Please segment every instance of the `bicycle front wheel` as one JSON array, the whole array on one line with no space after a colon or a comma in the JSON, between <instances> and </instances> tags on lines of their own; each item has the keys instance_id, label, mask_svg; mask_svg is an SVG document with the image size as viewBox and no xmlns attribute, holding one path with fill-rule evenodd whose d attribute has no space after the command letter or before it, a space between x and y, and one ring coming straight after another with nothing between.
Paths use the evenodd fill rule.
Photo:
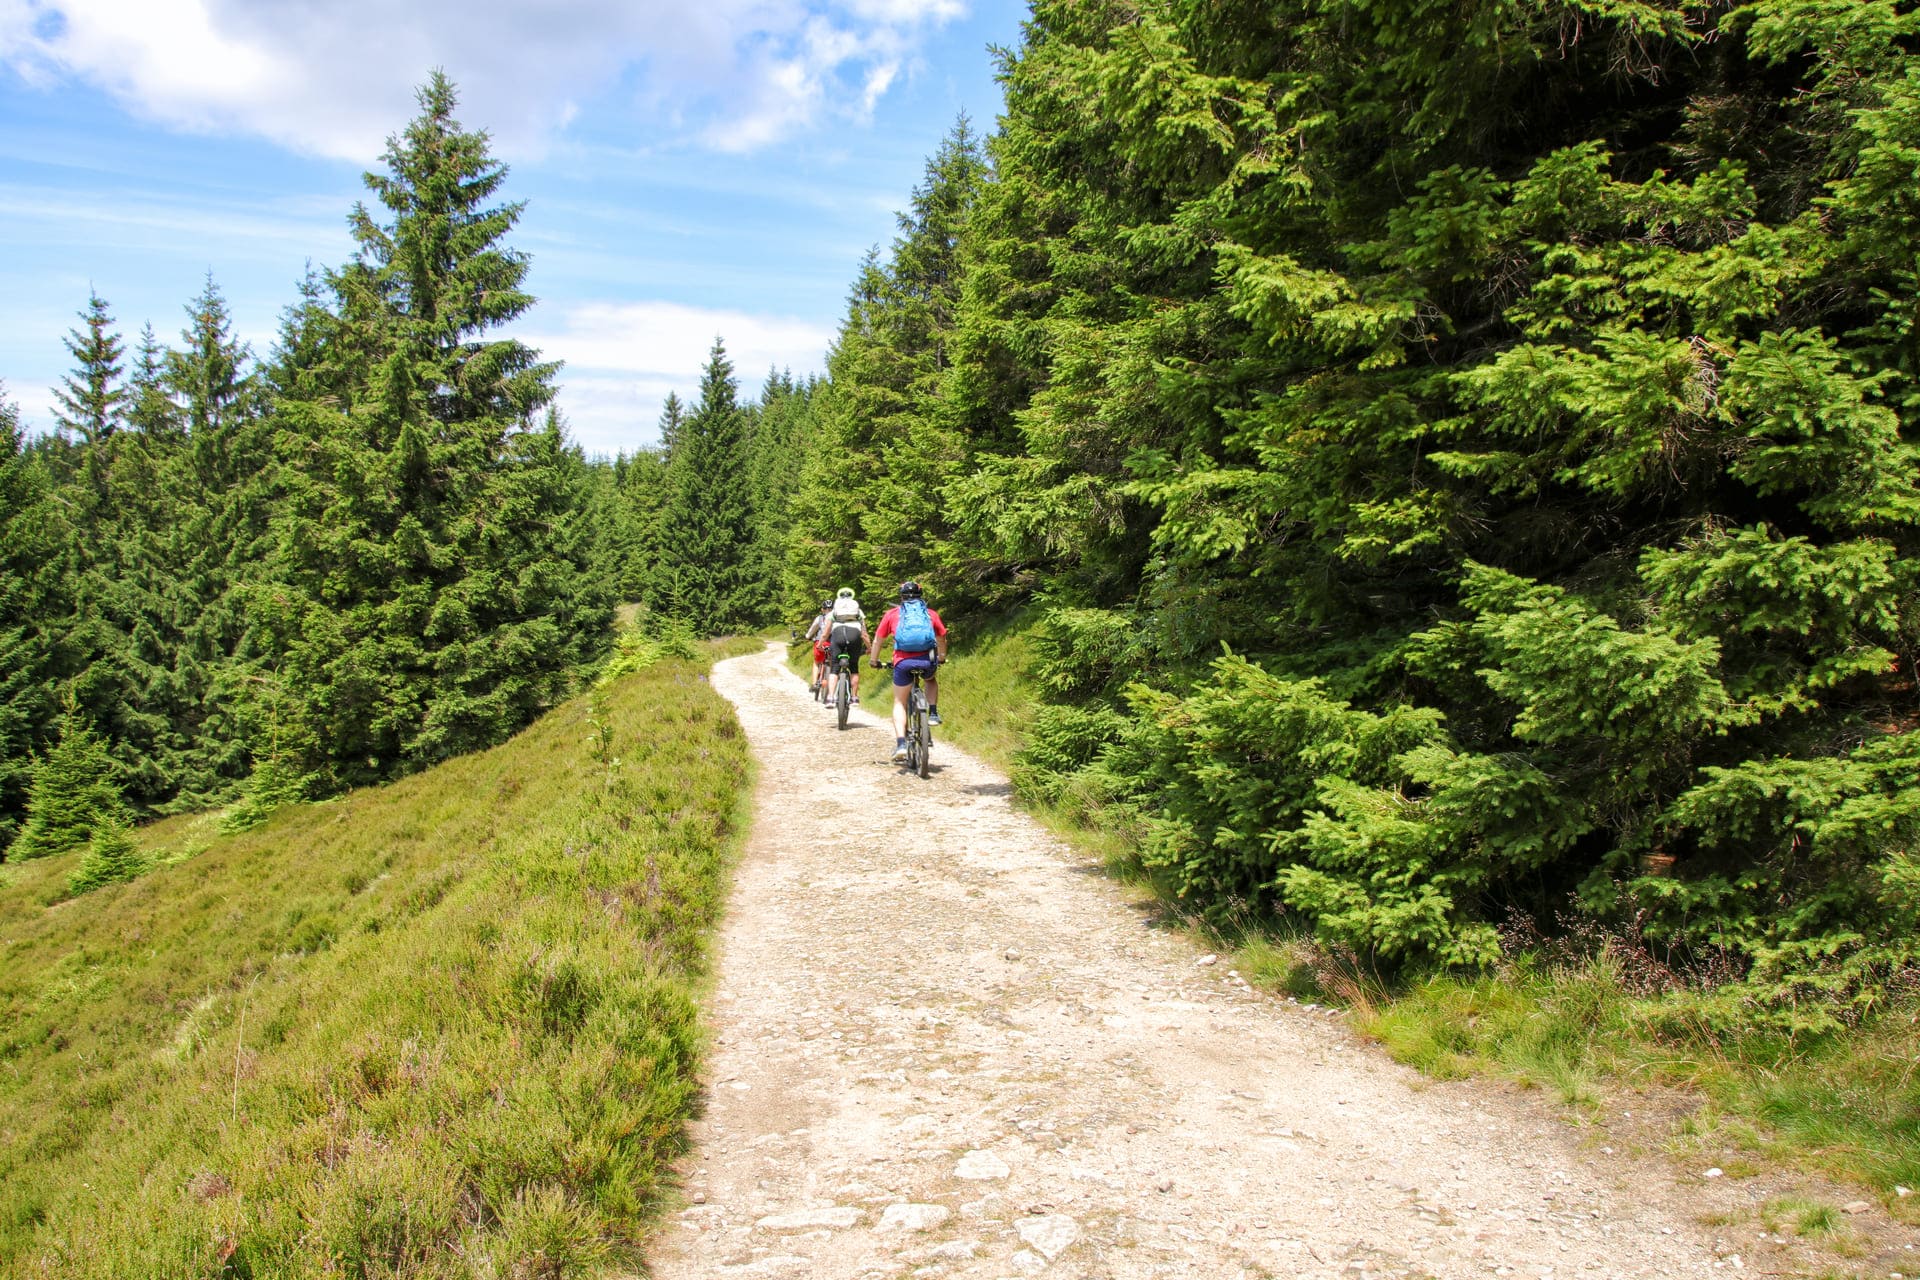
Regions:
<instances>
[{"instance_id":1,"label":"bicycle front wheel","mask_svg":"<svg viewBox=\"0 0 1920 1280\"><path fill-rule=\"evenodd\" d=\"M910 726L910 742L914 759L913 763L918 776L924 779L929 776L931 743L931 725L925 701L916 691L913 722Z\"/></svg>"}]
</instances>

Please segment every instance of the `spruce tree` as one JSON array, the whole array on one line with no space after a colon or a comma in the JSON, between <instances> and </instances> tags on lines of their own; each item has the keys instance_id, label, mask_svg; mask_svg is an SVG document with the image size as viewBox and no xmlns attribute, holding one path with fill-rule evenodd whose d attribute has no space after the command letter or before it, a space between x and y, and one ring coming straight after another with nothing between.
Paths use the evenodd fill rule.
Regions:
<instances>
[{"instance_id":1,"label":"spruce tree","mask_svg":"<svg viewBox=\"0 0 1920 1280\"><path fill-rule=\"evenodd\" d=\"M200 295L187 305L188 324L181 332L182 348L165 353L162 380L179 408L182 426L192 443L201 484L210 489L224 489L231 481L234 471L251 468L258 460L230 458L234 430L253 412L254 379L248 367L252 362L252 351L232 334L232 321L223 295L209 272Z\"/></svg>"},{"instance_id":2,"label":"spruce tree","mask_svg":"<svg viewBox=\"0 0 1920 1280\"><path fill-rule=\"evenodd\" d=\"M52 685L56 652L51 638L60 609L54 550L56 532L44 465L24 448L17 409L0 388L0 852L11 841L24 815L34 757L52 743L48 731L55 719Z\"/></svg>"},{"instance_id":3,"label":"spruce tree","mask_svg":"<svg viewBox=\"0 0 1920 1280\"><path fill-rule=\"evenodd\" d=\"M166 381L168 354L158 341L152 326L149 322L143 327L128 380L128 389L124 415L127 427L154 440L169 440L181 430L181 420L178 408L169 397Z\"/></svg>"},{"instance_id":4,"label":"spruce tree","mask_svg":"<svg viewBox=\"0 0 1920 1280\"><path fill-rule=\"evenodd\" d=\"M70 709L61 721L58 741L34 766L25 823L7 853L12 859L29 859L63 852L88 841L99 826L107 822L125 822L127 815L117 778L117 770L104 742L82 715Z\"/></svg>"},{"instance_id":5,"label":"spruce tree","mask_svg":"<svg viewBox=\"0 0 1920 1280\"><path fill-rule=\"evenodd\" d=\"M327 305L311 294L284 330L277 425L284 443L274 588L259 594L260 607L286 687L300 703L303 735L335 782L372 780L500 740L558 697L580 655L606 643L607 602L578 580L588 569L565 544L575 496L558 424L538 425L534 415L552 398L555 369L524 344L491 332L523 314L534 300L523 288L529 260L504 244L523 206L493 203L507 172L489 153L487 136L458 124L454 86L438 72L419 93L421 112L387 147L385 172L365 176L382 213L358 205L349 220L358 249L352 262L326 276Z\"/></svg>"},{"instance_id":6,"label":"spruce tree","mask_svg":"<svg viewBox=\"0 0 1920 1280\"><path fill-rule=\"evenodd\" d=\"M77 896L111 884L134 880L147 869L147 860L142 857L127 825L121 819L110 817L96 824L91 834L88 851L69 878L66 888L69 897Z\"/></svg>"},{"instance_id":7,"label":"spruce tree","mask_svg":"<svg viewBox=\"0 0 1920 1280\"><path fill-rule=\"evenodd\" d=\"M686 417L685 407L675 391L670 390L663 404L658 423L659 451L670 457L674 450Z\"/></svg>"},{"instance_id":8,"label":"spruce tree","mask_svg":"<svg viewBox=\"0 0 1920 1280\"><path fill-rule=\"evenodd\" d=\"M869 590L884 590L907 576L925 580L936 596L954 603L973 583L942 570L940 562L950 524L944 486L968 474L967 447L941 397L952 370L964 280L961 239L989 173L980 138L962 116L929 159L886 262L875 252L862 264L849 298L848 311L829 359L830 380L817 400L819 455L793 497L792 540L785 554L789 604L797 604L823 580L860 583Z\"/></svg>"},{"instance_id":9,"label":"spruce tree","mask_svg":"<svg viewBox=\"0 0 1920 1280\"><path fill-rule=\"evenodd\" d=\"M765 586L755 571L755 526L748 453L747 418L737 403L737 386L721 340L716 339L703 373L699 401L678 430L669 468L668 495L660 556L660 578L650 602L657 611L683 619L700 632L714 634L758 624L770 609Z\"/></svg>"},{"instance_id":10,"label":"spruce tree","mask_svg":"<svg viewBox=\"0 0 1920 1280\"><path fill-rule=\"evenodd\" d=\"M86 309L79 314L84 326L71 332L63 342L76 362L74 372L65 377L53 393L57 405L56 422L85 445L105 441L120 427L128 393L123 385L124 345L111 327L113 323L106 301L91 290Z\"/></svg>"},{"instance_id":11,"label":"spruce tree","mask_svg":"<svg viewBox=\"0 0 1920 1280\"><path fill-rule=\"evenodd\" d=\"M645 605L650 609L660 608L667 595L661 588L667 546L670 466L665 450L642 450L620 462L618 499L621 523L627 531L628 550L619 578L622 597Z\"/></svg>"}]
</instances>

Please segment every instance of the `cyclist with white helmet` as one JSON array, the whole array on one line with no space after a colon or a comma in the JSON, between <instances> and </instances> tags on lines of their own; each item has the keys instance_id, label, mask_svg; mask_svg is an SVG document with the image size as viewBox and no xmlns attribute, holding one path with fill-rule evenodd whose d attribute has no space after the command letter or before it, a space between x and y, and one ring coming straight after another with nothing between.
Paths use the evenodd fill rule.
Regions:
<instances>
[{"instance_id":1,"label":"cyclist with white helmet","mask_svg":"<svg viewBox=\"0 0 1920 1280\"><path fill-rule=\"evenodd\" d=\"M831 684L836 678L842 654L848 658L847 667L851 675L850 697L857 704L859 697L859 662L870 640L866 622L866 616L851 588L843 587L837 591L829 612L827 677L830 682L827 706L832 707L836 705L837 691Z\"/></svg>"}]
</instances>

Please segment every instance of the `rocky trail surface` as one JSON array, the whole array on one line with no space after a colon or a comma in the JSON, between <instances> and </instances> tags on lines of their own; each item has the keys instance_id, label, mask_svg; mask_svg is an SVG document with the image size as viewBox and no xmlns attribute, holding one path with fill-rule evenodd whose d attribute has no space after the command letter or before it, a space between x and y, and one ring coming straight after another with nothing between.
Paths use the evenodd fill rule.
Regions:
<instances>
[{"instance_id":1,"label":"rocky trail surface","mask_svg":"<svg viewBox=\"0 0 1920 1280\"><path fill-rule=\"evenodd\" d=\"M723 935L708 1102L683 1171L687 1204L657 1237L650 1263L659 1280L738 1276L1066 1278L1421 1276L1633 1277L1726 1275L1754 1267L1623 1162L1583 1151L1577 1131L1511 1091L1475 1084L1430 1084L1358 1041L1337 1018L1251 991L1221 964L1205 965L1185 937L1154 930L1111 882L1011 804L1004 778L940 741L926 781L888 764L891 728L862 711L840 732L770 648L719 664L711 680L736 707L760 768L753 823Z\"/></svg>"}]
</instances>

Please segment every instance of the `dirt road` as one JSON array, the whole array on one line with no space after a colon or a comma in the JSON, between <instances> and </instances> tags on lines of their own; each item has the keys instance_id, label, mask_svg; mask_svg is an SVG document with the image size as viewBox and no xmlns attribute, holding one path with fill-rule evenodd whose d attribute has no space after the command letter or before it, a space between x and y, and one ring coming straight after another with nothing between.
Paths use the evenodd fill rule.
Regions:
<instances>
[{"instance_id":1,"label":"dirt road","mask_svg":"<svg viewBox=\"0 0 1920 1280\"><path fill-rule=\"evenodd\" d=\"M1694 1276L1735 1274L1743 1265L1693 1222L1660 1207L1673 1197L1635 1194L1622 1164L1595 1165L1570 1127L1496 1087L1428 1084L1355 1040L1335 1018L1248 991L1222 964L1203 965L1187 940L1152 930L1109 881L1010 804L1005 779L941 742L925 782L887 764L891 730L863 713L841 733L770 649L718 665L712 682L736 706L761 769L753 827L724 934L709 1106L687 1172L688 1207L664 1230L651 1262L662 1280L734 1276L1066 1278L1355 1276Z\"/></svg>"}]
</instances>

